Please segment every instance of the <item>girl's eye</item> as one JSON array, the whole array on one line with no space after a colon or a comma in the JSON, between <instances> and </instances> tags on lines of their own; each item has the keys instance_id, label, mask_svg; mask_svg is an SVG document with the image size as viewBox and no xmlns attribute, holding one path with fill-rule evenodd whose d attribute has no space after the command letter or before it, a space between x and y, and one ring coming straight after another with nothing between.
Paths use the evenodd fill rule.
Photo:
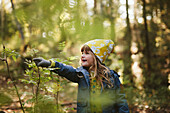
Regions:
<instances>
[{"instance_id":1,"label":"girl's eye","mask_svg":"<svg viewBox=\"0 0 170 113\"><path fill-rule=\"evenodd\" d=\"M80 53L84 54L90 54L90 52L88 51L84 51Z\"/></svg>"},{"instance_id":2,"label":"girl's eye","mask_svg":"<svg viewBox=\"0 0 170 113\"><path fill-rule=\"evenodd\" d=\"M89 52L82 52L82 54L89 54Z\"/></svg>"},{"instance_id":3,"label":"girl's eye","mask_svg":"<svg viewBox=\"0 0 170 113\"><path fill-rule=\"evenodd\" d=\"M84 54L88 54L86 52L82 52L82 56Z\"/></svg>"}]
</instances>

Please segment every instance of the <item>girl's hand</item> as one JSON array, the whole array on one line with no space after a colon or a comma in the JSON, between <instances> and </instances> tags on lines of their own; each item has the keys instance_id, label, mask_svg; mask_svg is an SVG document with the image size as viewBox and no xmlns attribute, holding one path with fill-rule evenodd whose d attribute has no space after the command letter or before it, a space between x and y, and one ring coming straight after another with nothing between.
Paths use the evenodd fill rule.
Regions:
<instances>
[{"instance_id":1,"label":"girl's hand","mask_svg":"<svg viewBox=\"0 0 170 113\"><path fill-rule=\"evenodd\" d=\"M42 58L34 58L33 60L36 64L38 67L49 67L51 64L51 62Z\"/></svg>"}]
</instances>

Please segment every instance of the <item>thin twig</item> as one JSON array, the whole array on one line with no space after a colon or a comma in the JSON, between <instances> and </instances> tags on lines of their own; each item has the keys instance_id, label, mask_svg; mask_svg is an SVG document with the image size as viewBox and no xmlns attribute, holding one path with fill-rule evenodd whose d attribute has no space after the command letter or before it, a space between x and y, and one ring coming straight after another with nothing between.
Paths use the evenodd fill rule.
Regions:
<instances>
[{"instance_id":1,"label":"thin twig","mask_svg":"<svg viewBox=\"0 0 170 113\"><path fill-rule=\"evenodd\" d=\"M57 102L57 113L59 112L59 91L57 91L57 96L56 94L57 98L56 96Z\"/></svg>"},{"instance_id":2,"label":"thin twig","mask_svg":"<svg viewBox=\"0 0 170 113\"><path fill-rule=\"evenodd\" d=\"M38 99L37 101L39 92L40 79L41 75L40 76L39 66L38 68L38 72L39 78L37 83L36 96L36 104L38 101Z\"/></svg>"}]
</instances>

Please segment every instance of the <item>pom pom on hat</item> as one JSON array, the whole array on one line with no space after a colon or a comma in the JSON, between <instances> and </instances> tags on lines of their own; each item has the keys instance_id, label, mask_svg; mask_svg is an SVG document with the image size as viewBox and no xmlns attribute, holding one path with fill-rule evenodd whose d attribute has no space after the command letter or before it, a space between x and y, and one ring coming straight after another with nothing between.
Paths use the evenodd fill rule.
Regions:
<instances>
[{"instance_id":1,"label":"pom pom on hat","mask_svg":"<svg viewBox=\"0 0 170 113\"><path fill-rule=\"evenodd\" d=\"M115 44L114 43L112 40L98 39L94 39L96 40L92 40L85 43L84 45L88 45L96 56L98 57L101 62L104 62L106 58L111 54L109 53L113 53Z\"/></svg>"}]
</instances>

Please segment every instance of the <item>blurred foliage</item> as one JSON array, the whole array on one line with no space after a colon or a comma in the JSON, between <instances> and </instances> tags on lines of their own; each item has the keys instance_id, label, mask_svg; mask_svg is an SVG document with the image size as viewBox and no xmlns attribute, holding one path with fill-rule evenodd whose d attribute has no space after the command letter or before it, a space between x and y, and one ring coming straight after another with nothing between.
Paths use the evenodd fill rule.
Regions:
<instances>
[{"instance_id":1,"label":"blurred foliage","mask_svg":"<svg viewBox=\"0 0 170 113\"><path fill-rule=\"evenodd\" d=\"M13 101L10 96L9 97L6 93L5 95L4 92L0 92L0 107L2 107L2 106L11 104Z\"/></svg>"},{"instance_id":2,"label":"blurred foliage","mask_svg":"<svg viewBox=\"0 0 170 113\"><path fill-rule=\"evenodd\" d=\"M170 76L170 40L169 35L170 31L170 27L168 22L170 9L169 7L170 1L166 0L161 1L155 0L150 0L146 2L146 16L148 25L149 49L146 45L145 35L145 26L144 22L139 21L144 18L142 13L143 1L134 0L135 4L127 4L128 8L125 3L119 0L99 1L95 0L90 5L86 0L15 0L14 3L15 9L7 8L12 2L7 0L2 0L0 9L1 9L0 21L1 25L0 37L0 46L1 58L3 58L5 51L10 56L8 59L11 74L14 78L18 82L31 87L31 93L26 93L31 97L23 101L30 103L36 103L35 98L35 91L38 81L38 69L32 61L32 58L37 57L41 57L47 59L53 59L77 67L79 66L80 46L87 41L98 38L105 39L111 39L116 42L115 53L109 56L108 60L105 62L107 66L117 71L121 76L121 80L124 85L124 90L127 96L129 105L132 111L135 110L136 105L140 111L149 109L156 110L168 110L170 98L168 77ZM50 73L50 69L40 69L40 87L39 102L34 107L41 112L42 108L49 107L45 105L50 105L53 109L47 110L52 112L56 110L55 104L57 92L61 92L60 98L61 98L60 102L64 102L65 100L61 95L70 96L75 98L70 101L76 101L76 90L72 91L71 87L77 88L76 87L63 78L60 77L56 74ZM121 16L128 13L120 11L121 7L127 9L133 7L134 7L134 19L130 18L129 25L127 19ZM5 82L9 80L5 73L7 72L4 63L0 62L0 81L6 80ZM24 36L24 40L21 39L21 33L18 29L17 24L14 17L16 17L22 28ZM148 70L147 48L150 50L150 58L149 60L151 64L150 70ZM3 43L7 49L3 51ZM32 110L33 106L27 111L33 112ZM70 92L66 91L70 88Z\"/></svg>"}]
</instances>

